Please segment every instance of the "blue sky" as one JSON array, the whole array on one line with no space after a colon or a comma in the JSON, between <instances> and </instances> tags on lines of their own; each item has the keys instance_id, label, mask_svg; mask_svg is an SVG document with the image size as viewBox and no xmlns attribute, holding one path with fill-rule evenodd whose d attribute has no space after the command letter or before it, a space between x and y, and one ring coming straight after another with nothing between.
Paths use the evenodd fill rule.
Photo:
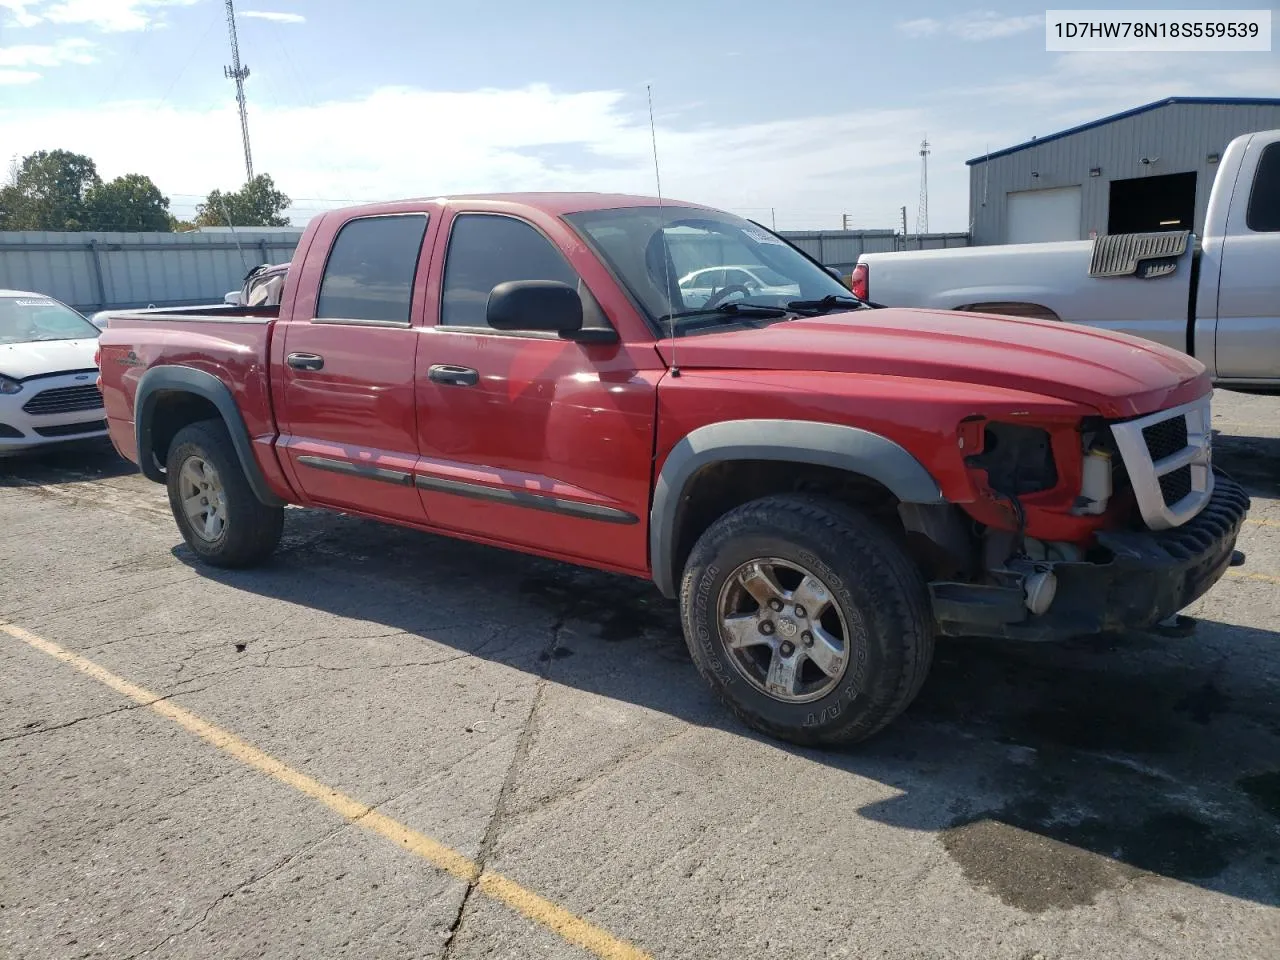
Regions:
<instances>
[{"instance_id":1,"label":"blue sky","mask_svg":"<svg viewBox=\"0 0 1280 960\"><path fill-rule=\"evenodd\" d=\"M839 228L843 213L862 227L895 227L903 204L914 228L919 180L918 141L930 138L930 228L967 229L967 157L1169 95L1280 96L1280 54L1051 54L1044 51L1044 6L1021 3L880 2L660 0L623 4L558 0L450 4L412 0L239 0L237 5L256 171L269 173L294 200L296 221L339 202L487 190L581 189L652 193L654 187L644 86L653 83L664 190L669 196L712 203L785 228ZM0 0L0 155L5 159L39 149L66 148L94 156L102 174L148 173L184 214L212 187L236 188L244 176L233 84L221 74L229 60L223 0Z\"/></svg>"}]
</instances>

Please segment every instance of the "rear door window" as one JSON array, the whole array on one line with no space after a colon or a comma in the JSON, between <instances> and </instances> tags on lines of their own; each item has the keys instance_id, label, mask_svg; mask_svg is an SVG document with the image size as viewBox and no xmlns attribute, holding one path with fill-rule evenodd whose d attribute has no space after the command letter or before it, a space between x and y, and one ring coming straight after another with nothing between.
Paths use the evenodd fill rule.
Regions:
<instances>
[{"instance_id":1,"label":"rear door window","mask_svg":"<svg viewBox=\"0 0 1280 960\"><path fill-rule=\"evenodd\" d=\"M1252 187L1246 219L1247 227L1254 232L1280 232L1280 141L1269 145L1263 150Z\"/></svg>"},{"instance_id":2,"label":"rear door window","mask_svg":"<svg viewBox=\"0 0 1280 960\"><path fill-rule=\"evenodd\" d=\"M413 286L428 218L423 214L360 218L350 221L341 228L330 252L320 287L315 316L316 320L340 323L344 321L409 325Z\"/></svg>"},{"instance_id":3,"label":"rear door window","mask_svg":"<svg viewBox=\"0 0 1280 960\"><path fill-rule=\"evenodd\" d=\"M498 284L510 281L537 280L557 281L578 287L578 277L558 249L529 223L507 216L484 214L460 214L453 222L444 273L440 323L444 326L487 327L487 306L489 294Z\"/></svg>"}]
</instances>

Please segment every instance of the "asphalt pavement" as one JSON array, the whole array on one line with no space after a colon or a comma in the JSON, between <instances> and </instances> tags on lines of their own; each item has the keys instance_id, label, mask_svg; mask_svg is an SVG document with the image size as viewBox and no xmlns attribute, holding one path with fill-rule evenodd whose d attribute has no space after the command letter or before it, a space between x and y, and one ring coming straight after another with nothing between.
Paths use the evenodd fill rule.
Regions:
<instances>
[{"instance_id":1,"label":"asphalt pavement","mask_svg":"<svg viewBox=\"0 0 1280 960\"><path fill-rule=\"evenodd\" d=\"M1280 943L1280 400L1218 394L1215 461L1249 488L1255 505L1240 544L1249 559L1189 611L1201 620L1192 637L1141 635L1056 645L944 640L919 701L874 741L842 752L795 749L748 732L717 706L688 661L674 608L647 584L332 514L291 508L280 553L260 569L230 573L197 566L170 518L164 492L101 446L0 465L0 958L115 958L745 958L1277 958Z\"/></svg>"}]
</instances>

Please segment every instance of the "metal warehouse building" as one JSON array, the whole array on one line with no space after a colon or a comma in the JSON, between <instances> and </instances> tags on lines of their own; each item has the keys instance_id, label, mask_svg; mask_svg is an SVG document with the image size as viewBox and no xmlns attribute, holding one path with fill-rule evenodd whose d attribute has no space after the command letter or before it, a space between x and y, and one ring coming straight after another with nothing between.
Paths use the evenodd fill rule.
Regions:
<instances>
[{"instance_id":1,"label":"metal warehouse building","mask_svg":"<svg viewBox=\"0 0 1280 960\"><path fill-rule=\"evenodd\" d=\"M1200 235L1218 162L1229 140L1244 133L1280 128L1280 99L1172 97L969 160L971 231L974 245L1087 239L1094 235L1189 229Z\"/></svg>"}]
</instances>

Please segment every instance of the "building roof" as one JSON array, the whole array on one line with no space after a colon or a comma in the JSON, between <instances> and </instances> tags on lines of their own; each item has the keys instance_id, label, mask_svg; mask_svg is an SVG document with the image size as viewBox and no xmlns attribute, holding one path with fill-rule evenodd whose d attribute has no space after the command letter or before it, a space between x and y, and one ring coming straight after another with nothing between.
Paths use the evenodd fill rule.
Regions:
<instances>
[{"instance_id":1,"label":"building roof","mask_svg":"<svg viewBox=\"0 0 1280 960\"><path fill-rule=\"evenodd\" d=\"M1095 120L1058 132L1013 146L985 154L966 161L968 167L1048 142L1070 136L1097 127L1173 104L1190 104L1244 106L1280 106L1280 98L1233 98L1173 96Z\"/></svg>"}]
</instances>

